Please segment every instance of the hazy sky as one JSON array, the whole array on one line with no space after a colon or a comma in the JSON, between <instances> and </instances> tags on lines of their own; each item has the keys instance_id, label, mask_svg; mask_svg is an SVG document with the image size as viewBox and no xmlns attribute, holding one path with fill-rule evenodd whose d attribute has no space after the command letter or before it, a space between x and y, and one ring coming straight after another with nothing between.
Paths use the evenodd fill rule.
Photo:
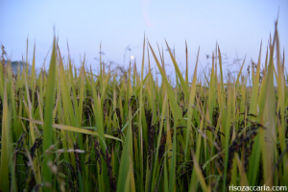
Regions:
<instances>
[{"instance_id":1,"label":"hazy sky","mask_svg":"<svg viewBox=\"0 0 288 192\"><path fill-rule=\"evenodd\" d=\"M256 60L261 39L265 46L269 36L274 30L274 23L279 11L279 31L282 48L288 48L288 0L203 0L138 0L89 0L41 0L0 0L0 43L5 45L9 57L14 60L20 60L26 49L26 40L28 36L30 49L36 41L37 64L41 66L43 59L51 47L53 36L53 25L56 30L62 52L66 53L66 44L68 40L75 63L79 63L80 57L85 53L89 63L93 64L97 62L94 58L98 56L100 41L102 45L105 59L112 60L120 64L127 62L131 53L138 61L140 58L144 32L155 49L158 42L160 46L164 46L164 39L168 41L171 46L176 48L176 55L180 65L184 66L184 50L185 40L187 40L191 56L195 59L198 46L201 46L201 65L206 65L205 55L210 54L215 47L216 41L220 44L221 51L230 59L236 57L243 58L246 54L249 61L251 57ZM131 52L126 51L129 45Z\"/></svg>"}]
</instances>

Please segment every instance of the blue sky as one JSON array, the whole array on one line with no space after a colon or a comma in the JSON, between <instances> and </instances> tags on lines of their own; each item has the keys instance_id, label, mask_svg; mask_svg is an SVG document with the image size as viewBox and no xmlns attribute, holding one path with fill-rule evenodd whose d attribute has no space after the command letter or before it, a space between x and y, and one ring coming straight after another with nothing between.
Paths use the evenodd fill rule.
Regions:
<instances>
[{"instance_id":1,"label":"blue sky","mask_svg":"<svg viewBox=\"0 0 288 192\"><path fill-rule=\"evenodd\" d=\"M221 0L217 1L211 0L196 1L192 0L123 0L119 1L105 0L81 0L44 0L40 1L32 0L0 0L0 43L5 45L9 57L14 60L18 60L25 55L27 36L29 40L30 49L36 42L36 50L38 67L42 64L45 56L51 47L53 35L53 26L55 26L56 33L59 38L59 44L64 54L66 53L66 42L69 42L71 53L75 63L78 64L85 52L88 63L93 64L97 62L94 58L98 56L100 42L102 42L103 52L105 52L104 58L125 65L129 59L129 55L133 55L139 62L140 58L144 32L155 49L157 44L163 47L165 38L171 47L175 47L177 59L182 67L184 65L185 57L184 46L187 39L191 57L194 61L198 46L201 48L201 63L203 68L208 62L205 55L211 53L215 47L216 41L220 44L221 50L229 60L227 64L237 57L242 58L246 55L248 60L257 58L261 39L265 47L269 36L274 30L274 22L279 12L279 31L282 48L288 48L288 21L288 4L288 0ZM126 47L132 48L130 53Z\"/></svg>"}]
</instances>

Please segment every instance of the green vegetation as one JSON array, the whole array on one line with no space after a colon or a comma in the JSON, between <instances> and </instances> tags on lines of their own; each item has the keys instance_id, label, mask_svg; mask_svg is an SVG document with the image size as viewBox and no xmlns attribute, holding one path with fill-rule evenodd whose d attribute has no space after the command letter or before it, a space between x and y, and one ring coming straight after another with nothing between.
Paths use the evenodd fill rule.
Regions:
<instances>
[{"instance_id":1,"label":"green vegetation","mask_svg":"<svg viewBox=\"0 0 288 192\"><path fill-rule=\"evenodd\" d=\"M200 81L197 77L198 55L194 62L188 63L188 49L186 45L186 72L184 77L167 43L168 51L175 70L176 82L172 82L166 73L163 54L159 49L159 55L145 38L143 44L143 55L141 64L130 63L130 68L125 73L119 73L108 70L100 59L99 74L95 74L90 70L85 69L85 59L79 69L74 68L69 55L66 64L62 57L55 38L48 72L35 74L35 48L34 50L31 69L14 75L9 64L1 61L0 68L1 160L0 173L0 191L23 191L93 191L227 191L229 185L288 185L288 100L287 75L284 71L284 57L281 53L276 25L273 38L270 39L265 61L261 61L261 47L258 61L245 76L242 71L245 61L236 77L224 78L221 56L219 45L213 53L211 71L206 78L207 82ZM150 64L154 60L161 75L161 83L152 75ZM193 67L192 82L189 81L188 67ZM251 77L252 81L251 87L247 82ZM139 74L136 66L141 66ZM143 72L148 66L148 73Z\"/></svg>"}]
</instances>

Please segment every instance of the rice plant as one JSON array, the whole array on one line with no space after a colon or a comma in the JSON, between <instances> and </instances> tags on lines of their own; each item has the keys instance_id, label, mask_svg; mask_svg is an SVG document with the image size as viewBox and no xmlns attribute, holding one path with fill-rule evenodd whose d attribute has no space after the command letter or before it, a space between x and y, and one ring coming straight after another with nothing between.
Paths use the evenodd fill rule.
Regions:
<instances>
[{"instance_id":1,"label":"rice plant","mask_svg":"<svg viewBox=\"0 0 288 192\"><path fill-rule=\"evenodd\" d=\"M211 71L206 76L207 83L198 77L198 55L193 62L188 62L188 48L186 44L186 69L184 77L167 42L166 46L175 72L176 81L172 82L165 69L164 54L156 49L144 37L141 63L131 63L127 71L113 71L106 68L104 63L100 58L99 67L99 74L87 69L83 60L80 68L75 68L70 55L64 61L55 37L51 54L49 69L37 74L35 67L35 47L33 54L31 70L27 68L21 73L13 74L10 63L2 59L0 65L1 160L0 173L0 191L146 191L228 191L228 186L288 185L288 93L284 54L281 54L279 38L276 23L274 35L269 41L265 61L261 60L262 46L260 46L258 63L251 65L249 73L243 73L244 60L237 76L228 78L223 73L221 50L219 46L213 51ZM151 69L151 62L155 62L162 81L157 80ZM188 73L190 66L195 70L192 75ZM247 82L252 79L252 85Z\"/></svg>"}]
</instances>

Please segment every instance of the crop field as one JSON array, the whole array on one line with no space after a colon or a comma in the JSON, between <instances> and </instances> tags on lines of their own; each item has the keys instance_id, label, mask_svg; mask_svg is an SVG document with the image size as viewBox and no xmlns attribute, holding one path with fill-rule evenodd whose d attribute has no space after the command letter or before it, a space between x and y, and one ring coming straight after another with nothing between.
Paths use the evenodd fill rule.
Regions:
<instances>
[{"instance_id":1,"label":"crop field","mask_svg":"<svg viewBox=\"0 0 288 192\"><path fill-rule=\"evenodd\" d=\"M2 59L0 66L0 111L1 119L0 126L1 142L0 191L148 191L229 191L228 186L288 186L288 100L287 73L285 69L285 59L280 44L276 26L267 48L261 46L258 61L253 65L244 60L239 72L234 76L228 76L223 72L221 51L218 45L211 58L210 72L201 81L197 76L198 58L188 58L189 51L186 46L186 73L182 73L168 44L167 47L176 78L174 83L166 73L163 53L144 38L142 63L131 63L128 71L111 71L100 59L98 74L86 68L84 59L81 67L75 68L70 55L64 59L57 44L57 38L54 38L48 69L36 74L35 61L35 48L31 62L31 68L14 75L9 64ZM156 63L161 79L155 77L151 71L151 62ZM244 74L244 66L250 64L249 72ZM193 68L194 74L188 74L188 68ZM266 55L264 60L260 55Z\"/></svg>"}]
</instances>

